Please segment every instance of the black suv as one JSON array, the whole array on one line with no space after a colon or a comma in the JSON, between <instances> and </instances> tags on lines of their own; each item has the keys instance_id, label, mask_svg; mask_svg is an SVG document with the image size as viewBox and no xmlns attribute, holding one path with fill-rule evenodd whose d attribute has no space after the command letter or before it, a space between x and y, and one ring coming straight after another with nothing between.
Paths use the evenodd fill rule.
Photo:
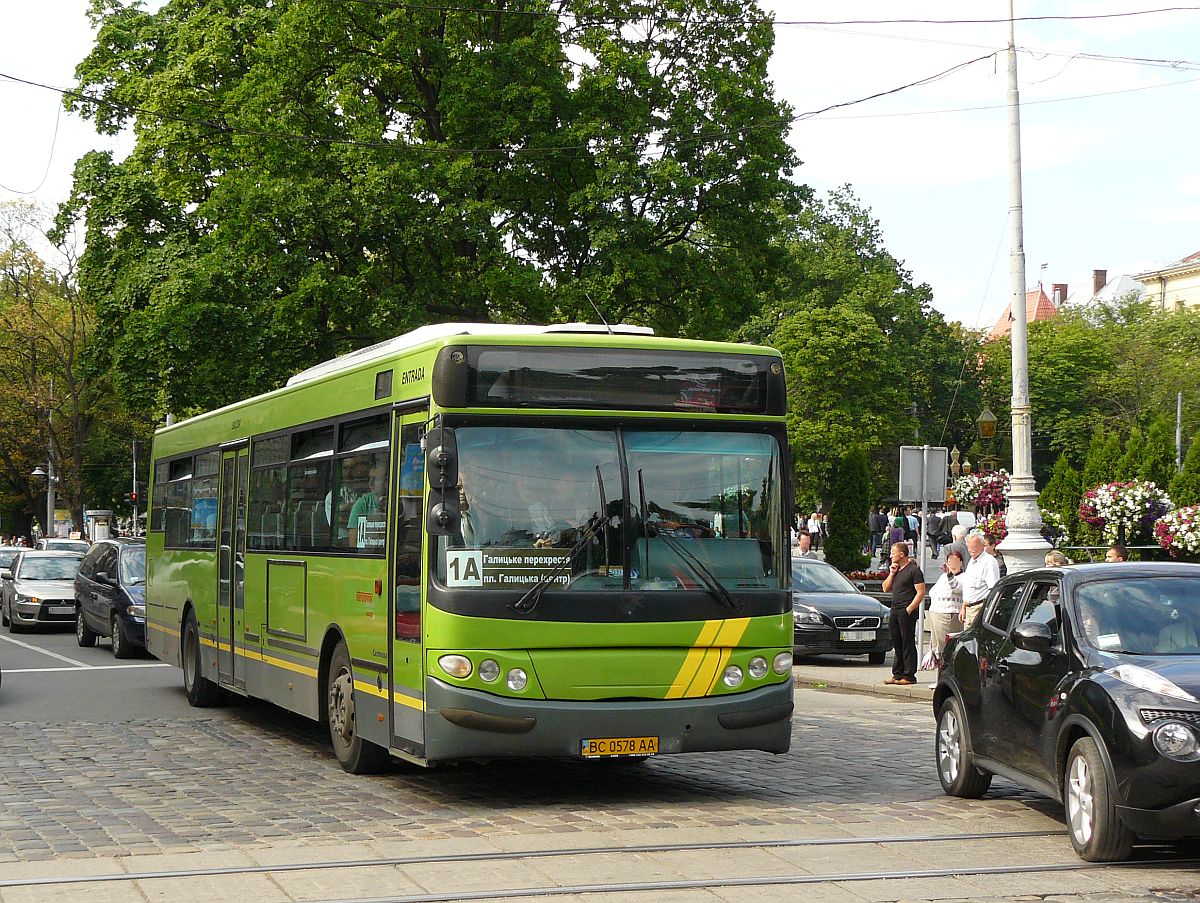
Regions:
<instances>
[{"instance_id":1,"label":"black suv","mask_svg":"<svg viewBox=\"0 0 1200 903\"><path fill-rule=\"evenodd\" d=\"M978 623L949 642L934 699L937 726L935 748L938 776L946 794L976 798L988 790L995 774L1063 802L1072 843L1080 857L1094 862L1126 859L1136 839L1200 837L1200 566L1190 564L1119 563L1040 569L1006 577L993 588Z\"/></svg>"},{"instance_id":2,"label":"black suv","mask_svg":"<svg viewBox=\"0 0 1200 903\"><path fill-rule=\"evenodd\" d=\"M93 544L83 561L75 578L76 636L78 644L85 647L94 646L98 637L111 637L113 654L117 658L129 658L145 647L145 541L141 539L103 539Z\"/></svg>"}]
</instances>

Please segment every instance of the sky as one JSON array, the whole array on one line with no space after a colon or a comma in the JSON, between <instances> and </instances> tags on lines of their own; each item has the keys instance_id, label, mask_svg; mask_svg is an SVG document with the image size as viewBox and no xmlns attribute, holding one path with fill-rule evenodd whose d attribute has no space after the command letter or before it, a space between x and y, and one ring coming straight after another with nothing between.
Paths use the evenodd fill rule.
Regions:
<instances>
[{"instance_id":1,"label":"sky","mask_svg":"<svg viewBox=\"0 0 1200 903\"><path fill-rule=\"evenodd\" d=\"M769 71L777 94L798 115L789 137L803 163L795 178L822 193L846 184L880 222L886 247L910 272L914 281L932 286L934 308L972 328L991 326L1011 298L1007 83L1007 23L787 24L875 19L1006 19L1007 0L761 0L776 16L776 47ZM1015 0L1016 16L1087 16L1075 21L1018 21L1015 26L1020 80L1024 239L1027 285L1068 283L1070 293L1090 289L1093 269L1106 269L1110 277L1153 269L1200 249L1200 4L1180 11L1109 18L1097 16L1166 7L1162 0ZM127 153L133 138L96 136L89 122L62 111L59 94L0 78L0 104L6 119L5 140L0 141L0 201L22 199L52 209L69 195L73 162L93 147ZM0 8L0 74L69 88L75 66L92 46L86 0L5 1ZM988 54L995 54L930 82L859 103L855 101L917 82ZM802 114L850 103L811 117Z\"/></svg>"}]
</instances>

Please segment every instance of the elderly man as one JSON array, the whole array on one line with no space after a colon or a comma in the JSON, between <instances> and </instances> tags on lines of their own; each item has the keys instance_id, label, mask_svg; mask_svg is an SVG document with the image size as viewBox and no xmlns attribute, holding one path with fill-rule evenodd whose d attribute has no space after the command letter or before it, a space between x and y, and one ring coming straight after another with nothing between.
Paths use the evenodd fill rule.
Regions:
<instances>
[{"instance_id":1,"label":"elderly man","mask_svg":"<svg viewBox=\"0 0 1200 903\"><path fill-rule=\"evenodd\" d=\"M963 608L960 616L964 629L968 629L976 623L982 610L982 606L992 588L1000 578L999 567L995 558L985 552L984 536L976 530L967 535L966 544L970 558L964 574L963 595Z\"/></svg>"},{"instance_id":2,"label":"elderly man","mask_svg":"<svg viewBox=\"0 0 1200 903\"><path fill-rule=\"evenodd\" d=\"M793 548L792 553L793 558L819 559L819 555L811 549L812 540L808 533L800 533L797 543Z\"/></svg>"},{"instance_id":3,"label":"elderly man","mask_svg":"<svg viewBox=\"0 0 1200 903\"><path fill-rule=\"evenodd\" d=\"M921 567L909 557L909 547L905 541L892 543L891 552L891 567L882 587L884 592L890 592L892 596L890 630L893 652L892 677L885 680L885 684L902 685L915 685L917 672L916 627L921 604L926 594L926 587Z\"/></svg>"}]
</instances>

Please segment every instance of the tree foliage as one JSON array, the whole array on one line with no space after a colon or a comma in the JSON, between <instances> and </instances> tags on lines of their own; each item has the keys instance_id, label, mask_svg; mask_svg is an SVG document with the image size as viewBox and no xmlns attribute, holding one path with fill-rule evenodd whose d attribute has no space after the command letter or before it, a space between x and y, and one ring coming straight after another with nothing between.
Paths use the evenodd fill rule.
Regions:
<instances>
[{"instance_id":1,"label":"tree foliage","mask_svg":"<svg viewBox=\"0 0 1200 903\"><path fill-rule=\"evenodd\" d=\"M1172 500L1178 507L1200 504L1200 440L1200 432L1191 439L1181 470L1170 483L1169 493Z\"/></svg>"},{"instance_id":2,"label":"tree foliage","mask_svg":"<svg viewBox=\"0 0 1200 903\"><path fill-rule=\"evenodd\" d=\"M1079 526L1078 509L1082 494L1081 475L1072 466L1065 452L1056 459L1051 478L1039 495L1039 506L1062 516L1068 536L1077 536Z\"/></svg>"},{"instance_id":3,"label":"tree foliage","mask_svg":"<svg viewBox=\"0 0 1200 903\"><path fill-rule=\"evenodd\" d=\"M138 408L160 412L210 407L276 385L291 371L426 322L591 320L593 301L609 320L634 320L673 334L719 337L749 318L781 258L780 217L797 210L804 193L786 178L797 161L785 140L789 111L774 97L766 69L773 38L769 15L733 0L529 0L488 10L449 4L348 4L326 0L254 0L232 5L170 0L154 11L112 0L93 0L97 44L77 69L80 92L69 104L109 133L137 120L137 146L124 162L91 153L77 164L74 193L59 225L82 220L88 237L81 286L97 304L102 338L96 353Z\"/></svg>"}]
</instances>

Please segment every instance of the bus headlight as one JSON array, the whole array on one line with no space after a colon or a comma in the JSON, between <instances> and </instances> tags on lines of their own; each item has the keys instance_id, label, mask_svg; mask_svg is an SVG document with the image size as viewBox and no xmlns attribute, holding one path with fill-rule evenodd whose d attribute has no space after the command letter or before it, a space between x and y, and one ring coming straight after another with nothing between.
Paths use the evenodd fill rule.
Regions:
<instances>
[{"instance_id":1,"label":"bus headlight","mask_svg":"<svg viewBox=\"0 0 1200 903\"><path fill-rule=\"evenodd\" d=\"M790 672L793 666L793 657L791 652L781 652L776 655L773 660L773 670L778 674L785 674Z\"/></svg>"},{"instance_id":2,"label":"bus headlight","mask_svg":"<svg viewBox=\"0 0 1200 903\"><path fill-rule=\"evenodd\" d=\"M524 690L528 681L527 673L522 668L513 668L508 672L506 682L509 689L518 692Z\"/></svg>"},{"instance_id":3,"label":"bus headlight","mask_svg":"<svg viewBox=\"0 0 1200 903\"><path fill-rule=\"evenodd\" d=\"M761 656L755 656L749 661L747 670L750 677L755 680L760 679L765 676L768 670L768 665L766 659Z\"/></svg>"},{"instance_id":4,"label":"bus headlight","mask_svg":"<svg viewBox=\"0 0 1200 903\"><path fill-rule=\"evenodd\" d=\"M727 687L736 688L742 683L744 675L742 669L735 665L729 665L724 671L722 678Z\"/></svg>"},{"instance_id":5,"label":"bus headlight","mask_svg":"<svg viewBox=\"0 0 1200 903\"><path fill-rule=\"evenodd\" d=\"M500 668L497 662L490 659L486 659L480 663L478 670L478 675L480 679L486 682L493 682L500 676Z\"/></svg>"},{"instance_id":6,"label":"bus headlight","mask_svg":"<svg viewBox=\"0 0 1200 903\"><path fill-rule=\"evenodd\" d=\"M442 655L437 661L444 672L453 677L461 679L469 677L472 672L472 663L466 656L454 654Z\"/></svg>"}]
</instances>

